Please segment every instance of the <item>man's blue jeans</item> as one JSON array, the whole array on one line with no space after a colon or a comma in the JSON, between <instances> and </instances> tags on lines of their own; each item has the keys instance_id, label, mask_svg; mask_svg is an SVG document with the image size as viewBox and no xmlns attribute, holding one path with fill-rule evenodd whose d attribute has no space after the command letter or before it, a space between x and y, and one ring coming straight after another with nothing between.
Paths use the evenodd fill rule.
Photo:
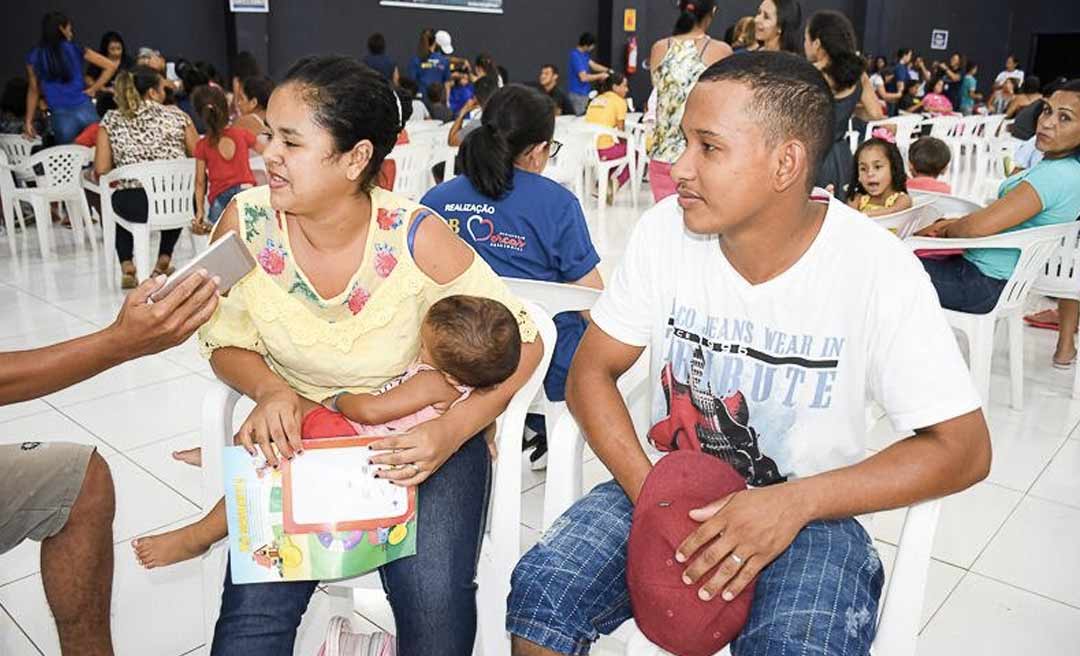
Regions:
<instances>
[{"instance_id":1,"label":"man's blue jeans","mask_svg":"<svg viewBox=\"0 0 1080 656\"><path fill-rule=\"evenodd\" d=\"M749 620L730 648L734 656L793 656L806 654L848 656L868 654L875 633L877 609L884 578L880 561L867 533L854 519L812 522L799 533L790 547L759 574ZM613 481L599 485L561 516L535 547L523 557L513 573L506 628L513 634L560 654L584 655L600 634L607 634L632 617L629 594L625 583L627 542L634 507L619 485Z\"/></svg>"},{"instance_id":2,"label":"man's blue jeans","mask_svg":"<svg viewBox=\"0 0 1080 656\"><path fill-rule=\"evenodd\" d=\"M417 554L385 565L379 572L393 610L397 631L399 656L461 656L472 652L476 629L476 570L490 487L491 463L483 436L476 436L470 440L419 488ZM227 569L220 616L217 622L211 653L216 656L255 654L262 656L291 656L300 620L316 587L316 582L236 585L231 582L231 573Z\"/></svg>"}]
</instances>

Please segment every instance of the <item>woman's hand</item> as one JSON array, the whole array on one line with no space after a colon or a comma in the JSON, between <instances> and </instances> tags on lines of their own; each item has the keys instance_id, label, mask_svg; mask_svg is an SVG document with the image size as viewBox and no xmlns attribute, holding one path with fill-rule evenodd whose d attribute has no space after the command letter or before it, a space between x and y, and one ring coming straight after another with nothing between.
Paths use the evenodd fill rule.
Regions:
<instances>
[{"instance_id":1,"label":"woman's hand","mask_svg":"<svg viewBox=\"0 0 1080 656\"><path fill-rule=\"evenodd\" d=\"M936 238L942 238L947 237L947 230L949 226L957 222L960 219L951 219L941 218L930 225L914 233L917 236Z\"/></svg>"},{"instance_id":2,"label":"woman's hand","mask_svg":"<svg viewBox=\"0 0 1080 656\"><path fill-rule=\"evenodd\" d=\"M376 477L389 480L396 485L407 487L421 484L443 465L460 447L460 442L447 432L442 421L436 419L424 423L401 435L380 440L370 444L371 450L384 452L373 457L370 463L391 466L376 473Z\"/></svg>"},{"instance_id":3,"label":"woman's hand","mask_svg":"<svg viewBox=\"0 0 1080 656\"><path fill-rule=\"evenodd\" d=\"M283 387L266 394L257 400L257 405L241 427L234 439L235 443L242 445L252 455L256 454L256 445L271 466L278 467L279 459L274 447L284 458L289 460L302 451L301 428L305 405L305 401L291 389ZM306 405L314 407L313 403L307 401Z\"/></svg>"},{"instance_id":4,"label":"woman's hand","mask_svg":"<svg viewBox=\"0 0 1080 656\"><path fill-rule=\"evenodd\" d=\"M756 575L784 551L808 522L808 517L798 496L789 484L780 484L733 493L705 507L690 511L690 517L702 525L677 547L676 560L681 563L690 562L683 573L683 582L689 585L700 585L699 598L708 601L720 595L727 601L734 599ZM719 564L712 578L705 579L706 574Z\"/></svg>"},{"instance_id":5,"label":"woman's hand","mask_svg":"<svg viewBox=\"0 0 1080 656\"><path fill-rule=\"evenodd\" d=\"M36 139L38 135L33 125L33 120L25 120L24 122L23 137L30 140Z\"/></svg>"}]
</instances>

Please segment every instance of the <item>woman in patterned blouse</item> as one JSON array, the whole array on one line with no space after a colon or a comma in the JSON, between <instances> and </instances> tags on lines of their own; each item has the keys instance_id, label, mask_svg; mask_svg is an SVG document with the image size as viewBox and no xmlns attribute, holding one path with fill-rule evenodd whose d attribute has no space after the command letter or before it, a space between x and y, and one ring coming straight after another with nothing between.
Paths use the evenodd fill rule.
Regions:
<instances>
[{"instance_id":1,"label":"woman in patterned blouse","mask_svg":"<svg viewBox=\"0 0 1080 656\"><path fill-rule=\"evenodd\" d=\"M96 144L95 167L98 175L103 175L115 167L154 161L190 157L198 138L190 118L179 108L162 105L165 98L164 79L155 69L140 65L117 76L115 93L118 109L107 112L102 120ZM136 180L120 180L112 197L113 211L129 222L147 222L149 198ZM131 233L121 228L116 231L116 248L122 271L122 288L129 289L138 285L138 276L133 259L133 239ZM171 257L181 229L162 231L157 262L152 275L172 273Z\"/></svg>"}]
</instances>

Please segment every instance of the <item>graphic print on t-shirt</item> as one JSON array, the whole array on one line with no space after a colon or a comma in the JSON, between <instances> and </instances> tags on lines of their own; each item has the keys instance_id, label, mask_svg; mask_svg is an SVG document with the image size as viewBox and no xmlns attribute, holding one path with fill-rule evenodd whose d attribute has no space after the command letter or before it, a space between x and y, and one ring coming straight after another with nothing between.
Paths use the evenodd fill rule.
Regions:
<instances>
[{"instance_id":1,"label":"graphic print on t-shirt","mask_svg":"<svg viewBox=\"0 0 1080 656\"><path fill-rule=\"evenodd\" d=\"M694 308L678 306L668 321L666 344L659 384L667 411L648 432L649 439L659 450L696 449L718 457L732 465L753 487L786 481L793 461L788 437L800 414L827 409L832 405L832 392L845 339L836 337L791 334L744 319L711 316L700 320Z\"/></svg>"}]
</instances>

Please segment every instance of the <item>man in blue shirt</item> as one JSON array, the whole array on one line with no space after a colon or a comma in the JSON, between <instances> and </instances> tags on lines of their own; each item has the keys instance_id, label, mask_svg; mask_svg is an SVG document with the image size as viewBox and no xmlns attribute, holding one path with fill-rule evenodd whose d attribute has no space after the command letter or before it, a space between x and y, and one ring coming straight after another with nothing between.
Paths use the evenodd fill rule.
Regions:
<instances>
[{"instance_id":1,"label":"man in blue shirt","mask_svg":"<svg viewBox=\"0 0 1080 656\"><path fill-rule=\"evenodd\" d=\"M577 115L585 115L593 82L605 79L612 70L590 59L596 47L596 38L590 33L586 32L580 36L578 46L570 51L569 61L568 96Z\"/></svg>"},{"instance_id":2,"label":"man in blue shirt","mask_svg":"<svg viewBox=\"0 0 1080 656\"><path fill-rule=\"evenodd\" d=\"M909 66L914 53L911 48L900 48L897 53L897 61L893 68L894 75L891 81L886 82L886 91L891 94L895 93L897 98L902 98L906 87L911 81ZM889 103L890 115L896 114L896 104Z\"/></svg>"}]
</instances>

